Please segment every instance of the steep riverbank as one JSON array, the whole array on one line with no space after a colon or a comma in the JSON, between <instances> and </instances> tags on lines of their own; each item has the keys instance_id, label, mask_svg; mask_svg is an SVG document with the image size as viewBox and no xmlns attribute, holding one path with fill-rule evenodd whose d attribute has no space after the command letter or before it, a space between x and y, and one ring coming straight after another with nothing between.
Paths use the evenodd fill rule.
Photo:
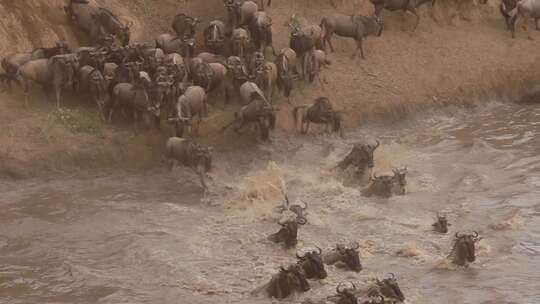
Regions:
<instances>
[{"instance_id":1,"label":"steep riverbank","mask_svg":"<svg viewBox=\"0 0 540 304\"><path fill-rule=\"evenodd\" d=\"M488 100L492 98L513 100L523 88L537 83L540 78L537 71L540 67L539 40L528 41L522 30L514 40L505 29L504 22L496 9L497 1L489 1L487 5L470 7L465 14L471 21L467 22L454 15L456 8L446 3L436 3L433 13L436 21L429 17L429 5L420 9L421 22L417 30L413 33L414 17L400 12L384 13L385 31L380 38L369 37L364 44L367 60L349 59L355 45L352 40L340 38L335 39L336 53L330 54L332 65L323 71L324 87L317 83L310 85L301 84L292 97L293 105L309 103L317 96L326 95L346 114L346 124L349 129L356 127L369 120L395 120L430 107L455 104L470 105L472 100ZM35 88L29 108L25 110L19 90L13 94L0 94L0 127L5 131L0 134L0 175L22 177L52 171L71 172L75 169L107 168L119 166L138 169L156 165L161 158L161 145L171 130L134 132L131 126L123 124L104 126L94 117L94 109L83 105L77 96L69 96L66 104L67 110L54 111L53 104L47 101L39 88ZM0 43L0 54L51 45L60 37L73 44L83 40L77 31L72 30L63 15L62 1L50 1L45 5L38 0L0 1L0 31L6 39ZM150 42L158 34L169 30L169 22L176 13L183 11L202 17L204 23L213 18L223 18L222 2L218 0L198 1L161 1L157 4L146 0L127 1L101 1L122 18L133 22L134 42ZM269 11L273 19L275 48L279 49L287 45L288 34L285 24L292 14L298 14L314 23L319 23L321 17L335 11L326 0L275 1ZM255 143L252 138L240 138L235 134L222 134L218 129L229 121L234 107L223 110L220 102L211 109L210 117L203 123L202 140L227 150ZM338 1L339 11L349 13L354 10L369 15L373 9L368 1L345 1ZM280 99L279 128L281 132L294 132L289 107Z\"/></svg>"}]
</instances>

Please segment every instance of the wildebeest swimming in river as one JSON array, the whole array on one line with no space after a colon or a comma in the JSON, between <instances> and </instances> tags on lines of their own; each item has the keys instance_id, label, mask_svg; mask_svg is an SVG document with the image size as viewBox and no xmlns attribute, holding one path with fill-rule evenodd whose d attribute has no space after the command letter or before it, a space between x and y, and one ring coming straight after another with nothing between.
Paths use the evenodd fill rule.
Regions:
<instances>
[{"instance_id":1,"label":"wildebeest swimming in river","mask_svg":"<svg viewBox=\"0 0 540 304\"><path fill-rule=\"evenodd\" d=\"M204 177L212 168L212 158L211 153L212 149L208 147L205 147L189 139L174 137L170 137L166 144L165 156L167 161L168 171L172 170L176 162L178 162L194 171L199 176L201 184L206 190L207 187Z\"/></svg>"},{"instance_id":2,"label":"wildebeest swimming in river","mask_svg":"<svg viewBox=\"0 0 540 304\"><path fill-rule=\"evenodd\" d=\"M390 301L383 303L396 303L405 301L405 297L401 290L399 286L396 278L394 274L390 272L390 277L386 278L382 280L376 279L375 284L370 287L367 292L368 296L374 297L381 296Z\"/></svg>"},{"instance_id":3,"label":"wildebeest swimming in river","mask_svg":"<svg viewBox=\"0 0 540 304\"><path fill-rule=\"evenodd\" d=\"M337 244L335 248L332 250L323 254L323 259L324 263L328 265L332 265L336 264L338 266L343 267L356 272L360 272L362 269L362 265L360 261L358 249L360 245L356 242L349 247L345 246L341 244Z\"/></svg>"},{"instance_id":4,"label":"wildebeest swimming in river","mask_svg":"<svg viewBox=\"0 0 540 304\"><path fill-rule=\"evenodd\" d=\"M297 264L293 264L286 268L281 267L278 273L274 274L271 279L270 282L253 291L252 294L256 294L264 290L268 296L279 299L283 299L296 292L305 292L310 290L310 286L303 273L301 267Z\"/></svg>"},{"instance_id":5,"label":"wildebeest swimming in river","mask_svg":"<svg viewBox=\"0 0 540 304\"><path fill-rule=\"evenodd\" d=\"M443 215L437 214L437 221L434 223L432 225L435 231L442 233L447 233L448 231L448 227L452 225L450 224L449 224L445 215Z\"/></svg>"},{"instance_id":6,"label":"wildebeest swimming in river","mask_svg":"<svg viewBox=\"0 0 540 304\"><path fill-rule=\"evenodd\" d=\"M462 234L456 233L453 247L449 255L452 259L452 262L457 265L467 267L469 263L474 262L476 258L475 253L475 244L480 240L478 232L474 232L474 234Z\"/></svg>"},{"instance_id":7,"label":"wildebeest swimming in river","mask_svg":"<svg viewBox=\"0 0 540 304\"><path fill-rule=\"evenodd\" d=\"M302 254L296 253L296 257L298 258L298 264L301 266L306 278L309 279L324 279L327 277L327 273L325 269L324 264L322 260L322 249L316 247L318 251L307 251Z\"/></svg>"},{"instance_id":8,"label":"wildebeest swimming in river","mask_svg":"<svg viewBox=\"0 0 540 304\"><path fill-rule=\"evenodd\" d=\"M361 178L371 171L374 166L374 152L380 145L379 141L376 141L376 145L372 145L367 143L356 143L353 147L351 151L347 154L345 158L338 163L337 167L342 170L345 170L352 166L355 170L355 174L357 178Z\"/></svg>"},{"instance_id":9,"label":"wildebeest swimming in river","mask_svg":"<svg viewBox=\"0 0 540 304\"><path fill-rule=\"evenodd\" d=\"M406 188L407 182L406 180L407 168L402 168L393 170L393 175L373 176L370 184L366 188L362 190L362 195L368 197L374 195L384 197L390 197L393 195L404 195L406 192Z\"/></svg>"},{"instance_id":10,"label":"wildebeest swimming in river","mask_svg":"<svg viewBox=\"0 0 540 304\"><path fill-rule=\"evenodd\" d=\"M307 222L305 218L298 218L294 219L288 219L285 221L278 222L282 226L278 232L270 235L268 238L271 241L277 243L284 243L286 248L290 248L296 246L297 242L297 237L299 225L303 225Z\"/></svg>"}]
</instances>

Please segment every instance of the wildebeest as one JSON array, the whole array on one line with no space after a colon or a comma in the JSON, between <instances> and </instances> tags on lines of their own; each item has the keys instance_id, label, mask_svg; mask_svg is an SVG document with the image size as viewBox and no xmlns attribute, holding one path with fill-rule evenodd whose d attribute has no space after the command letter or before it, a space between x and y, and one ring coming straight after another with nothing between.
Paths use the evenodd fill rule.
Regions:
<instances>
[{"instance_id":1,"label":"wildebeest","mask_svg":"<svg viewBox=\"0 0 540 304\"><path fill-rule=\"evenodd\" d=\"M322 28L318 25L306 25L302 26L297 26L293 27L290 35L289 44L290 48L295 51L300 63L302 72L302 77L305 78L306 76L306 72L307 60L310 59L307 55L311 53L314 50L323 48L323 33Z\"/></svg>"},{"instance_id":2,"label":"wildebeest","mask_svg":"<svg viewBox=\"0 0 540 304\"><path fill-rule=\"evenodd\" d=\"M189 86L185 91L178 99L176 106L177 117L175 117L176 123L176 137L183 137L184 126L188 126L188 130L190 134L193 134L192 130L193 120L194 116L198 116L197 125L196 129L198 133L200 122L202 121L202 117L208 113L207 104L207 95L203 88L199 86Z\"/></svg>"},{"instance_id":3,"label":"wildebeest","mask_svg":"<svg viewBox=\"0 0 540 304\"><path fill-rule=\"evenodd\" d=\"M60 108L61 93L64 88L73 88L77 71L79 67L78 58L72 54L67 54L65 55L57 55L47 59L41 59L30 61L21 66L17 73L16 78L23 83L25 95L25 106L27 104L30 82L34 82L42 85L46 87L53 87L55 92L57 108Z\"/></svg>"},{"instance_id":4,"label":"wildebeest","mask_svg":"<svg viewBox=\"0 0 540 304\"><path fill-rule=\"evenodd\" d=\"M245 104L239 111L235 113L235 117L234 121L224 127L223 131L235 123L239 125L235 129L236 133L247 124L252 123L257 125L261 134L261 140L269 140L269 131L275 127L276 117L275 113L276 109L268 102L264 96L264 94L256 84L248 81L243 84L240 88L240 94L244 104Z\"/></svg>"},{"instance_id":5,"label":"wildebeest","mask_svg":"<svg viewBox=\"0 0 540 304\"><path fill-rule=\"evenodd\" d=\"M233 29L248 24L253 18L255 14L258 10L258 6L255 2L251 1L235 0L224 0L224 4L227 9L228 17L228 28Z\"/></svg>"},{"instance_id":6,"label":"wildebeest","mask_svg":"<svg viewBox=\"0 0 540 304\"><path fill-rule=\"evenodd\" d=\"M228 73L229 77L228 81L232 91L231 96L240 94L240 87L246 82L250 79L250 75L248 71L244 61L239 57L235 56L231 56L227 58L226 65L228 69Z\"/></svg>"},{"instance_id":7,"label":"wildebeest","mask_svg":"<svg viewBox=\"0 0 540 304\"><path fill-rule=\"evenodd\" d=\"M508 30L512 30L512 24L511 22L512 18L512 14L515 14L515 9L518 1L516 0L502 0L500 4L499 5L499 9L501 13L505 20L506 25Z\"/></svg>"},{"instance_id":8,"label":"wildebeest","mask_svg":"<svg viewBox=\"0 0 540 304\"><path fill-rule=\"evenodd\" d=\"M416 30L420 20L420 18L417 12L417 8L424 4L424 3L431 2L433 7L434 3L435 5L435 0L369 0L374 5L375 9L375 15L380 17L380 14L383 9L387 9L389 11L394 11L401 10L405 12L409 11L416 16L416 20L415 25L413 31Z\"/></svg>"},{"instance_id":9,"label":"wildebeest","mask_svg":"<svg viewBox=\"0 0 540 304\"><path fill-rule=\"evenodd\" d=\"M176 15L173 19L172 25L171 26L174 32L176 33L177 37L185 37L194 38L196 31L196 26L200 23L199 19L189 16L183 13L181 13Z\"/></svg>"},{"instance_id":10,"label":"wildebeest","mask_svg":"<svg viewBox=\"0 0 540 304\"><path fill-rule=\"evenodd\" d=\"M527 24L531 18L534 19L535 23L536 30L540 30L538 25L538 21L540 18L540 0L521 0L516 3L516 11L510 21L512 34L512 38L516 37L515 36L515 30L516 24L519 18L523 19L522 20L522 27L527 33L529 39L532 40L532 38L529 33L527 29Z\"/></svg>"},{"instance_id":11,"label":"wildebeest","mask_svg":"<svg viewBox=\"0 0 540 304\"><path fill-rule=\"evenodd\" d=\"M402 292L400 288L396 278L394 274L390 272L390 277L386 278L382 280L377 279L374 285L373 285L368 289L367 294L372 297L382 296L390 301L389 303L401 302L405 301L405 297Z\"/></svg>"},{"instance_id":12,"label":"wildebeest","mask_svg":"<svg viewBox=\"0 0 540 304\"><path fill-rule=\"evenodd\" d=\"M349 288L343 287L344 283L339 283L337 287L336 286L336 291L337 295L328 297L328 301L329 300L334 303L339 304L358 304L358 300L356 295L357 291L357 288L355 284L351 282L351 287Z\"/></svg>"},{"instance_id":13,"label":"wildebeest","mask_svg":"<svg viewBox=\"0 0 540 304\"><path fill-rule=\"evenodd\" d=\"M131 109L135 122L140 118L147 122L153 122L156 127L159 127L160 111L160 105L150 98L150 93L152 82L150 78L146 72L140 72L139 77L133 84L129 83L119 83L114 86L112 92L111 100L109 108L109 122L111 122L114 110L119 107Z\"/></svg>"},{"instance_id":14,"label":"wildebeest","mask_svg":"<svg viewBox=\"0 0 540 304\"><path fill-rule=\"evenodd\" d=\"M1 65L4 70L6 77L8 87L11 91L11 81L16 80L16 76L17 72L21 66L30 61L40 59L48 59L54 56L59 55L66 54L70 52L69 48L65 42L60 41L53 47L44 48L44 47L35 49L31 52L23 53L14 53L7 56L2 59Z\"/></svg>"},{"instance_id":15,"label":"wildebeest","mask_svg":"<svg viewBox=\"0 0 540 304\"><path fill-rule=\"evenodd\" d=\"M271 62L266 62L256 68L254 77L254 81L265 94L267 100L272 103L273 100L274 90L277 85L278 71L275 63Z\"/></svg>"},{"instance_id":16,"label":"wildebeest","mask_svg":"<svg viewBox=\"0 0 540 304\"><path fill-rule=\"evenodd\" d=\"M245 60L251 45L251 38L249 33L246 29L242 28L237 28L232 31L231 46L232 54L241 58Z\"/></svg>"},{"instance_id":17,"label":"wildebeest","mask_svg":"<svg viewBox=\"0 0 540 304\"><path fill-rule=\"evenodd\" d=\"M360 261L358 249L360 245L356 242L351 246L347 247L342 244L337 244L335 248L330 251L323 254L323 260L325 264L330 265L334 265L344 267L356 272L360 272L362 269L362 265Z\"/></svg>"},{"instance_id":18,"label":"wildebeest","mask_svg":"<svg viewBox=\"0 0 540 304\"><path fill-rule=\"evenodd\" d=\"M78 86L80 90L89 94L98 107L98 113L104 122L105 120L104 108L108 100L109 97L108 92L108 81L99 70L91 66L86 65L80 68L78 72Z\"/></svg>"},{"instance_id":19,"label":"wildebeest","mask_svg":"<svg viewBox=\"0 0 540 304\"><path fill-rule=\"evenodd\" d=\"M374 167L374 152L380 145L379 141L376 141L376 145L372 145L367 143L358 143L354 145L352 150L348 153L346 157L338 163L337 167L345 171L348 167L353 166L355 169L355 173L357 177L362 177L370 170Z\"/></svg>"},{"instance_id":20,"label":"wildebeest","mask_svg":"<svg viewBox=\"0 0 540 304\"><path fill-rule=\"evenodd\" d=\"M342 123L342 119L341 115L338 111L334 110L328 98L326 97L318 97L312 105L308 106L306 105L293 107L293 116L296 127L298 122L298 118L300 118L301 128L300 127L301 133L307 133L309 130L309 123L321 124L325 124L328 132L328 126L332 126L334 132L339 133L342 138L343 136ZM301 110L301 114L299 115L300 110Z\"/></svg>"},{"instance_id":21,"label":"wildebeest","mask_svg":"<svg viewBox=\"0 0 540 304\"><path fill-rule=\"evenodd\" d=\"M193 84L204 88L207 93L215 91L220 90L225 98L225 104L227 104L229 99L229 89L227 86L226 78L227 76L227 68L223 64L219 63L212 63L200 62L191 69L191 75Z\"/></svg>"},{"instance_id":22,"label":"wildebeest","mask_svg":"<svg viewBox=\"0 0 540 304\"><path fill-rule=\"evenodd\" d=\"M446 216L439 214L437 214L437 220L436 222L432 224L434 230L441 233L447 233L448 231L448 226L450 226L452 225L448 223Z\"/></svg>"},{"instance_id":23,"label":"wildebeest","mask_svg":"<svg viewBox=\"0 0 540 304\"><path fill-rule=\"evenodd\" d=\"M96 13L95 12L95 17L99 24L103 26L108 33L112 34L118 38L123 46L128 46L130 39L130 29L131 23L125 25L121 22L117 16L110 11L104 8L100 7Z\"/></svg>"},{"instance_id":24,"label":"wildebeest","mask_svg":"<svg viewBox=\"0 0 540 304\"><path fill-rule=\"evenodd\" d=\"M101 25L97 21L95 17L99 9L97 5L94 1L74 0L70 0L67 6L64 7L67 16L73 21L84 31L88 33L96 33Z\"/></svg>"},{"instance_id":25,"label":"wildebeest","mask_svg":"<svg viewBox=\"0 0 540 304\"><path fill-rule=\"evenodd\" d=\"M273 275L270 282L255 290L253 293L257 293L261 290L264 290L268 296L278 299L283 299L289 296L295 292L306 292L310 290L309 284L304 275L300 266L296 264L293 264L286 268L281 267L278 273Z\"/></svg>"},{"instance_id":26,"label":"wildebeest","mask_svg":"<svg viewBox=\"0 0 540 304\"><path fill-rule=\"evenodd\" d=\"M452 263L461 266L467 267L469 263L474 262L476 258L475 253L475 243L480 240L478 232L474 232L474 234L460 234L456 231L453 247L449 255L452 259Z\"/></svg>"},{"instance_id":27,"label":"wildebeest","mask_svg":"<svg viewBox=\"0 0 540 304\"><path fill-rule=\"evenodd\" d=\"M322 67L331 63L327 58L327 56L325 52L321 50L312 50L304 55L303 67L303 71L304 79L312 83L316 78L323 86L323 82L320 77L320 73L322 69Z\"/></svg>"},{"instance_id":28,"label":"wildebeest","mask_svg":"<svg viewBox=\"0 0 540 304\"><path fill-rule=\"evenodd\" d=\"M298 218L302 218L305 220L306 216L305 212L308 207L307 203L306 203L302 201L303 205L297 204L293 204L291 205L289 201L288 197L285 193L285 201L283 205L277 207L282 213L288 211L293 212L296 216L297 220Z\"/></svg>"},{"instance_id":29,"label":"wildebeest","mask_svg":"<svg viewBox=\"0 0 540 304\"><path fill-rule=\"evenodd\" d=\"M275 59L275 64L277 68L277 86L283 93L285 97L289 98L293 88L293 84L292 73L296 67L296 61L297 59L295 51L289 48L283 48Z\"/></svg>"},{"instance_id":30,"label":"wildebeest","mask_svg":"<svg viewBox=\"0 0 540 304\"><path fill-rule=\"evenodd\" d=\"M298 225L303 225L307 222L305 218L298 218L294 219L289 219L278 223L282 226L278 232L270 235L268 238L271 241L277 243L283 243L286 248L290 248L296 246L297 243Z\"/></svg>"},{"instance_id":31,"label":"wildebeest","mask_svg":"<svg viewBox=\"0 0 540 304\"><path fill-rule=\"evenodd\" d=\"M190 58L193 57L194 53L195 42L194 38L182 37L176 37L170 34L160 34L156 39L155 44L156 42L156 47L161 49L166 53L164 54L177 53L181 55L181 56Z\"/></svg>"},{"instance_id":32,"label":"wildebeest","mask_svg":"<svg viewBox=\"0 0 540 304\"><path fill-rule=\"evenodd\" d=\"M202 187L206 189L207 187L204 176L212 169L212 158L211 153L212 149L209 147L205 147L189 139L174 137L172 137L167 140L165 155L167 161L168 171L172 170L176 162L178 162L194 171L199 176Z\"/></svg>"},{"instance_id":33,"label":"wildebeest","mask_svg":"<svg viewBox=\"0 0 540 304\"><path fill-rule=\"evenodd\" d=\"M174 81L177 83L183 82L187 80L187 68L184 60L181 55L176 53L166 54L163 60L164 66L168 68L168 72L174 77Z\"/></svg>"},{"instance_id":34,"label":"wildebeest","mask_svg":"<svg viewBox=\"0 0 540 304\"><path fill-rule=\"evenodd\" d=\"M256 12L253 17L249 24L249 29L251 36L253 42L256 50L265 54L267 48L270 47L272 50L272 54L276 56L276 53L273 45L272 24L272 20L269 15L265 12Z\"/></svg>"},{"instance_id":35,"label":"wildebeest","mask_svg":"<svg viewBox=\"0 0 540 304\"><path fill-rule=\"evenodd\" d=\"M398 169L393 169L393 175L373 176L370 184L366 188L361 191L364 196L368 197L374 195L384 197L389 197L393 195L404 195L406 192L406 187L407 183L406 180L407 168L400 168Z\"/></svg>"},{"instance_id":36,"label":"wildebeest","mask_svg":"<svg viewBox=\"0 0 540 304\"><path fill-rule=\"evenodd\" d=\"M296 256L298 260L298 263L301 267L307 279L324 279L327 277L327 273L325 269L324 264L321 257L322 251L318 246L316 251L307 251L302 254L296 253Z\"/></svg>"},{"instance_id":37,"label":"wildebeest","mask_svg":"<svg viewBox=\"0 0 540 304\"><path fill-rule=\"evenodd\" d=\"M323 30L323 50L326 50L326 43L328 43L332 52L335 51L331 41L332 37L334 33L339 36L352 38L356 41L357 47L352 56L354 58L360 50L362 60L365 59L363 48L363 40L369 36L381 36L383 29L383 23L381 18L377 16L373 16L369 17L360 15L354 15L350 16L346 15L335 15L335 16L323 18L320 25Z\"/></svg>"},{"instance_id":38,"label":"wildebeest","mask_svg":"<svg viewBox=\"0 0 540 304\"><path fill-rule=\"evenodd\" d=\"M210 51L217 54L223 54L225 50L225 23L219 20L215 20L210 22L209 26L205 29L203 34L205 47Z\"/></svg>"}]
</instances>

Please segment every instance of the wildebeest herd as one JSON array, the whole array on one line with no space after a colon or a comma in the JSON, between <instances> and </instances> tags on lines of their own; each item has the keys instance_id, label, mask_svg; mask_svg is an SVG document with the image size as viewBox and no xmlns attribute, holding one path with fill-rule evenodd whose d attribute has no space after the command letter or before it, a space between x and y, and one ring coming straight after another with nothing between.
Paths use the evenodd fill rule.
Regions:
<instances>
[{"instance_id":1,"label":"wildebeest herd","mask_svg":"<svg viewBox=\"0 0 540 304\"><path fill-rule=\"evenodd\" d=\"M206 188L205 175L212 167L212 149L199 143L194 139L199 133L199 125L208 115L209 105L215 105L219 96L226 105L234 98L240 101L241 107L221 130L232 128L237 132L250 123L258 129L261 140L269 140L271 130L276 126L277 91L290 103L290 96L299 79L310 82L320 79L319 74L323 66L331 64L325 51L327 43L333 52L332 35L354 38L357 45L353 58L359 52L364 59L363 42L367 36L381 36L384 24L380 14L381 10L408 10L416 15L417 7L428 1L370 0L375 8L374 16L348 15L324 16L319 25L291 23L289 46L276 52L273 45L272 18L264 9L264 1L223 0L228 20L212 20L202 31L204 51L196 54L197 44L195 37L201 23L199 19L184 12L174 16L171 26L173 32L159 35L152 44L130 44L130 22L124 22L112 12L88 0L70 0L64 9L72 25L87 33L91 46L72 49L62 40L50 48L40 48L28 53L17 53L4 57L1 64L5 72L0 77L12 91L11 82L19 82L24 89L26 106L31 83L36 83L54 91L56 104L60 108L62 92L68 90L87 94L95 104L102 121L111 123L120 117L159 128L164 121L174 126L175 136L168 139L165 150L169 171L178 162L196 172L202 185ZM319 248L297 253L298 263L280 269L262 289L271 297L284 298L297 291L304 292L310 289L308 279L324 279L328 275L324 265L334 265L357 272L362 271L357 242L350 245L339 244L326 252ZM377 140L375 145L363 142L355 144L347 155L335 166L339 170L350 173L363 184L368 184L361 192L364 196L388 197L406 194L406 180L407 168L395 168L392 175L372 176L375 150L381 145ZM362 303L395 303L404 301L404 296L399 287L395 275L377 281L367 290L359 290L354 283L337 285L336 294L327 298L336 303L357 303L363 297ZM292 115L302 133L307 133L311 123L320 124L343 136L343 117L327 97L321 96L310 105L294 105ZM295 215L279 219L280 230L267 238L273 242L284 244L286 248L296 247L299 228L308 222L304 214L308 205L290 205L287 199L281 210ZM518 16L537 18L535 0L503 0L500 9L507 22L508 28L513 30ZM479 239L478 234L456 234L454 245L450 255L455 264L464 266L475 260L475 244ZM449 225L445 216L438 215L434 230L447 234Z\"/></svg>"}]
</instances>

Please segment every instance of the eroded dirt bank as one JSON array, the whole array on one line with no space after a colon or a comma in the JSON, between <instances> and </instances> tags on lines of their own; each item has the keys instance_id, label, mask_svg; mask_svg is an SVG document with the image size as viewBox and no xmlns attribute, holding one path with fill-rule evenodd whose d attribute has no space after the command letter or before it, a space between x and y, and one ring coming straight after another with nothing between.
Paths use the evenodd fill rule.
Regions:
<instances>
[{"instance_id":1,"label":"eroded dirt bank","mask_svg":"<svg viewBox=\"0 0 540 304\"><path fill-rule=\"evenodd\" d=\"M294 105L308 103L317 96L326 95L346 114L347 128L357 127L369 119L386 119L390 121L429 107L453 104L466 104L475 99L513 99L522 88L537 83L540 65L539 42L527 40L522 30L516 39L511 39L497 10L498 1L490 1L486 6L473 6L464 14L473 20L467 22L453 16L456 11L454 5L442 2L436 4L433 13L437 22L428 17L429 6L420 8L421 21L417 30L413 33L414 17L400 12L384 13L385 31L380 38L368 38L365 44L366 60L350 60L355 43L347 39L337 38L335 44L337 51L329 56L333 64L321 74L326 84L299 85L292 99ZM29 109L24 108L20 92L0 95L0 127L6 131L0 133L0 175L23 177L53 170L71 171L75 168L83 169L121 165L127 168L154 166L161 156L161 145L171 130L133 132L131 127L126 125L102 126L94 116L94 110L77 96L71 96L66 103L67 110L56 113L39 88L35 88ZM84 41L84 37L69 25L62 11L63 1L41 1L33 0L11 1L0 1L0 32L4 38L0 43L1 54L52 45L57 38L64 38L73 44ZM169 30L169 22L176 13L186 11L203 18L203 24L212 18L223 18L222 2L218 0L194 1L171 1L126 0L122 1L98 1L112 10L124 19L133 21L134 42L151 42L156 35ZM288 34L285 24L292 14L299 14L314 23L319 23L321 17L335 11L326 0L296 1L275 0L269 11L273 19L276 50L287 46ZM217 131L230 119L234 106L224 111L218 102L205 122L202 138L220 149L228 150L255 143L248 133L240 140L236 134L223 134ZM341 12L359 11L364 14L372 14L372 8L368 1L345 1L337 1ZM289 107L280 99L281 109L279 125L282 132L294 132Z\"/></svg>"}]
</instances>

